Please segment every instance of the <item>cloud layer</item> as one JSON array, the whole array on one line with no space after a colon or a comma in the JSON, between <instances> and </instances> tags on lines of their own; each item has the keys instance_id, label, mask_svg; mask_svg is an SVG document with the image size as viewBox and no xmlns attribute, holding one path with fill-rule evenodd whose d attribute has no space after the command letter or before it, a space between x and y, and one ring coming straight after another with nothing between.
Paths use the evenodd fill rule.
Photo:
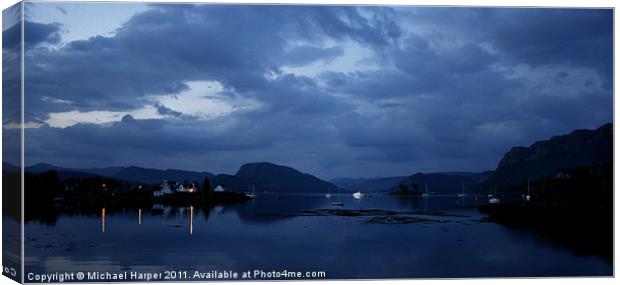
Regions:
<instances>
[{"instance_id":1,"label":"cloud layer","mask_svg":"<svg viewBox=\"0 0 620 285\"><path fill-rule=\"evenodd\" d=\"M41 125L27 130L27 163L45 162L74 167L128 165L234 172L241 163L263 160L286 164L323 177L401 175L421 171L492 169L510 146L521 145L578 128L591 128L612 120L612 10L516 9L321 6L175 5L155 5L123 22L113 36L68 42L62 42L62 23L26 22L26 119ZM14 49L10 44L3 47L6 59ZM14 34L13 27L3 30L5 39Z\"/></svg>"}]
</instances>

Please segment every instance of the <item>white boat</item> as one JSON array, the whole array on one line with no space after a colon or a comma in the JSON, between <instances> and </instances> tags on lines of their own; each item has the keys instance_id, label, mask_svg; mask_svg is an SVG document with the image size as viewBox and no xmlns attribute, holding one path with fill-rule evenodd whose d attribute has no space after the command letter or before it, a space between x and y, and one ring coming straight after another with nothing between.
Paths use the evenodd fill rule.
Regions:
<instances>
[{"instance_id":1,"label":"white boat","mask_svg":"<svg viewBox=\"0 0 620 285\"><path fill-rule=\"evenodd\" d=\"M497 195L497 189L495 185L494 194L490 194L487 196L491 199L489 199L489 204L498 204L500 203L500 199L493 196Z\"/></svg>"},{"instance_id":2,"label":"white boat","mask_svg":"<svg viewBox=\"0 0 620 285\"><path fill-rule=\"evenodd\" d=\"M330 198L332 196L328 187L328 193L326 194L325 195L326 198Z\"/></svg>"},{"instance_id":3,"label":"white boat","mask_svg":"<svg viewBox=\"0 0 620 285\"><path fill-rule=\"evenodd\" d=\"M523 197L525 201L529 202L531 197L530 194L530 185L529 180L528 178L527 185L527 194Z\"/></svg>"},{"instance_id":4,"label":"white boat","mask_svg":"<svg viewBox=\"0 0 620 285\"><path fill-rule=\"evenodd\" d=\"M254 184L252 184L250 190L251 188L251 191L246 193L244 193L246 197L252 198L256 198L255 189Z\"/></svg>"},{"instance_id":5,"label":"white boat","mask_svg":"<svg viewBox=\"0 0 620 285\"><path fill-rule=\"evenodd\" d=\"M421 194L423 195L420 196L425 197L429 197L430 195L430 193L428 191L428 186L425 182L425 192Z\"/></svg>"},{"instance_id":6,"label":"white boat","mask_svg":"<svg viewBox=\"0 0 620 285\"><path fill-rule=\"evenodd\" d=\"M463 181L462 186L462 193L460 193L459 192L458 197L464 197L466 196L465 191L465 186Z\"/></svg>"},{"instance_id":7,"label":"white boat","mask_svg":"<svg viewBox=\"0 0 620 285\"><path fill-rule=\"evenodd\" d=\"M354 193L353 192L353 197L356 199L360 199L364 197L364 194L362 192L358 191Z\"/></svg>"}]
</instances>

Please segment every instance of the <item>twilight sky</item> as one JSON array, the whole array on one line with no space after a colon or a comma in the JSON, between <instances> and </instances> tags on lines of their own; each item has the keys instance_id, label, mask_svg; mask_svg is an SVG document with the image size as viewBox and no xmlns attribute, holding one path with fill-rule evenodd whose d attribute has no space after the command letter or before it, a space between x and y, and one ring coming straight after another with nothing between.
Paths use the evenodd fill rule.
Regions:
<instances>
[{"instance_id":1,"label":"twilight sky","mask_svg":"<svg viewBox=\"0 0 620 285\"><path fill-rule=\"evenodd\" d=\"M245 162L267 161L288 165L323 178L409 175L419 171L476 171L494 169L504 153L513 146L525 145L579 128L594 128L613 120L612 57L612 10L561 9L445 8L354 6L147 5L132 3L47 3L28 3L25 10L25 43L26 165L43 162L69 167L136 166L210 171L216 173L233 173ZM8 39L18 31L6 18L3 22L3 38ZM20 46L3 45L3 58L7 61Z\"/></svg>"}]
</instances>

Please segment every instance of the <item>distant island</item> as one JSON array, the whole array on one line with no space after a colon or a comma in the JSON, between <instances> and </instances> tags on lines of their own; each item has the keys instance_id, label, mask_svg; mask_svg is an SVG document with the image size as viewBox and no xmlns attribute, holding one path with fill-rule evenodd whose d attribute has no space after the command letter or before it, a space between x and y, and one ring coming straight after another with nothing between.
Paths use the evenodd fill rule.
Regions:
<instances>
[{"instance_id":1,"label":"distant island","mask_svg":"<svg viewBox=\"0 0 620 285\"><path fill-rule=\"evenodd\" d=\"M211 173L170 169L164 170L141 168L136 166L80 169L66 168L42 163L25 167L25 194L26 216L42 214L56 206L64 206L85 208L149 206L156 203L173 205L203 205L209 207L217 204L241 202L253 199L257 193L325 193L338 190L337 186L309 174L303 173L290 167L264 162L243 164L235 175L223 174L215 175ZM3 163L4 177L19 176L19 168L9 164ZM8 179L7 181L19 181L19 179Z\"/></svg>"}]
</instances>

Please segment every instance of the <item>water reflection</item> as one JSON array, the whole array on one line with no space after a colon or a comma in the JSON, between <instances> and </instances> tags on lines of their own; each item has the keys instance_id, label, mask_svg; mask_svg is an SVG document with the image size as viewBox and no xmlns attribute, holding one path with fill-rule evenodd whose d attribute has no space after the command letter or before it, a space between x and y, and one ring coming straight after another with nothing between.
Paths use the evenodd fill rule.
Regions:
<instances>
[{"instance_id":1,"label":"water reflection","mask_svg":"<svg viewBox=\"0 0 620 285\"><path fill-rule=\"evenodd\" d=\"M102 208L101 213L101 229L102 233L105 233L106 232L106 228L105 213L105 208Z\"/></svg>"},{"instance_id":2,"label":"water reflection","mask_svg":"<svg viewBox=\"0 0 620 285\"><path fill-rule=\"evenodd\" d=\"M165 207L161 205L155 205L151 210L152 216L162 216L167 219L171 218L175 218L179 216L183 217L188 219L188 227L189 235L193 235L194 225L194 217L197 210L193 205L186 207L179 208L169 206ZM119 209L115 212L111 212L105 208L101 208L100 215L100 229L102 233L106 233L108 230L108 224L106 221L106 213L115 215L121 213L121 214L127 211L136 211L132 209ZM143 219L143 209L138 207L137 211L138 221L138 225L142 225ZM209 213L212 209L203 209L205 220L208 220Z\"/></svg>"},{"instance_id":3,"label":"water reflection","mask_svg":"<svg viewBox=\"0 0 620 285\"><path fill-rule=\"evenodd\" d=\"M193 213L194 209L193 206L190 206L190 219L189 234L192 235L193 233Z\"/></svg>"},{"instance_id":4,"label":"water reflection","mask_svg":"<svg viewBox=\"0 0 620 285\"><path fill-rule=\"evenodd\" d=\"M401 207L413 210L415 210L419 208L420 197L418 196L410 196L406 195L408 196L395 196L400 204Z\"/></svg>"},{"instance_id":5,"label":"water reflection","mask_svg":"<svg viewBox=\"0 0 620 285\"><path fill-rule=\"evenodd\" d=\"M58 210L61 217L54 226L33 222L25 224L29 239L26 244L27 269L43 272L54 270L88 270L98 261L113 270L153 270L187 268L210 270L219 269L241 270L259 265L272 268L290 267L304 271L318 268L328 270L331 278L512 276L553 275L598 275L610 272L610 263L591 256L576 256L554 241L543 241L536 235L526 235L497 224L481 222L483 216L473 207L461 207L476 204L475 196L467 196L464 200L457 196L403 197L375 195L357 201L350 195L343 195L344 206L337 209L379 209L408 213L421 211L459 214L453 217L425 215L420 217L443 221L438 223L408 224L380 224L366 223L369 217L299 216L300 211L317 209L333 209L330 199L322 195L260 195L252 202L212 206L199 205L154 205L150 207L121 208L109 206L102 208ZM99 222L101 227L101 234L96 230ZM93 231L79 231L89 227ZM565 268L579 268L573 272ZM136 215L140 228L136 228ZM111 222L113 230L107 229Z\"/></svg>"}]
</instances>

